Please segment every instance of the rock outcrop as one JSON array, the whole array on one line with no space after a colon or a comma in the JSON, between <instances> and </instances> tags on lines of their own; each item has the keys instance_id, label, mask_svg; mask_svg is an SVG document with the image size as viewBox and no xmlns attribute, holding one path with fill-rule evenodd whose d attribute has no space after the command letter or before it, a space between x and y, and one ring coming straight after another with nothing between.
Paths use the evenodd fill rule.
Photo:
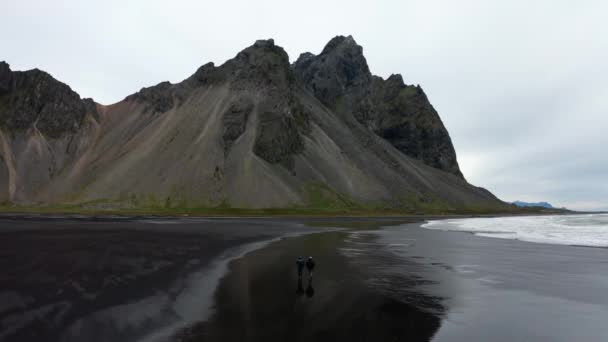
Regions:
<instances>
[{"instance_id":1,"label":"rock outcrop","mask_svg":"<svg viewBox=\"0 0 608 342\"><path fill-rule=\"evenodd\" d=\"M351 36L346 37L338 36L331 40L318 56L305 52L294 64L294 70L300 82L328 107L337 112L355 116L358 121L389 142L404 154L422 161L429 165L462 177L450 137L439 116L424 93L420 86L405 85L401 75L393 75L386 80L372 75L363 54L363 50Z\"/></svg>"},{"instance_id":2,"label":"rock outcrop","mask_svg":"<svg viewBox=\"0 0 608 342\"><path fill-rule=\"evenodd\" d=\"M39 130L42 134L53 137L58 137L65 133L73 133L79 130L86 113L97 114L95 103L90 99L83 99L68 86L56 80L47 73L36 69L23 72L12 72L7 62L0 62L0 126L10 131L26 130L32 128Z\"/></svg>"},{"instance_id":3,"label":"rock outcrop","mask_svg":"<svg viewBox=\"0 0 608 342\"><path fill-rule=\"evenodd\" d=\"M260 40L220 66L208 62L184 81L174 84L167 82L143 89L115 104L105 106L81 98L66 85L40 70L12 72L6 63L0 63L0 202L59 204L105 203L124 206L203 207L222 205L245 207L397 208L413 212L479 208L504 208L505 204L486 190L468 184L460 172L450 136L420 86L405 85L401 76L393 75L386 80L372 75L360 47L352 37L339 36L331 40L319 55L304 53L291 65L287 53L272 40Z\"/></svg>"}]
</instances>

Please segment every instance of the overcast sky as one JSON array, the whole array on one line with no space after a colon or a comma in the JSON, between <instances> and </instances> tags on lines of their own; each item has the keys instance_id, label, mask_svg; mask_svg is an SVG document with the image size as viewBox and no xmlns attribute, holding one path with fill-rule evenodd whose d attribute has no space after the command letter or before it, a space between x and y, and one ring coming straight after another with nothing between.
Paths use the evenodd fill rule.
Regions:
<instances>
[{"instance_id":1,"label":"overcast sky","mask_svg":"<svg viewBox=\"0 0 608 342\"><path fill-rule=\"evenodd\" d=\"M401 72L407 84L420 84L441 116L451 135L463 173L471 183L488 188L503 200L548 201L555 205L578 209L608 209L608 19L608 1L510 0L408 1L212 1L96 1L1 0L0 23L0 60L7 60L13 70L41 68L69 85L83 97L91 97L103 104L113 103L140 89L166 80L177 82L189 76L202 64L212 61L219 65L259 38L272 38L288 52L293 62L304 51L319 53L327 41L337 34L350 35L362 46L372 72L382 77Z\"/></svg>"}]
</instances>

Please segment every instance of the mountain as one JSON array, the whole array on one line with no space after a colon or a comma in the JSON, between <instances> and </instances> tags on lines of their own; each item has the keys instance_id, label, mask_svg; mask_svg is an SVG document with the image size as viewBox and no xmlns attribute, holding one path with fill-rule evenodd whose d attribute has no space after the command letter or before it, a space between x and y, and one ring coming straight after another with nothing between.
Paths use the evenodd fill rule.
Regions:
<instances>
[{"instance_id":1,"label":"mountain","mask_svg":"<svg viewBox=\"0 0 608 342\"><path fill-rule=\"evenodd\" d=\"M515 201L511 203L516 206L519 207L541 207L551 209L555 208L549 203L547 202L527 202L519 201Z\"/></svg>"},{"instance_id":2,"label":"mountain","mask_svg":"<svg viewBox=\"0 0 608 342\"><path fill-rule=\"evenodd\" d=\"M401 75L392 75L386 80L372 75L362 52L362 47L357 44L351 36L347 37L338 36L331 40L318 56L307 53L301 55L294 65L295 75L307 89L326 106L342 116L353 116L364 127L390 142L393 146L406 155L420 160L429 165L462 177L456 158L456 154L449 135L437 113L432 106L420 86L405 85Z\"/></svg>"},{"instance_id":3,"label":"mountain","mask_svg":"<svg viewBox=\"0 0 608 342\"><path fill-rule=\"evenodd\" d=\"M82 98L66 85L41 70L13 71L4 61L0 65L0 201L18 204L67 204L100 203L132 207L202 207L223 206L257 208L298 206L321 208L385 207L413 211L504 208L508 206L484 189L468 184L460 171L448 132L420 86L405 85L400 75L393 75L386 80L371 74L361 48L352 37L338 36L330 41L318 56L305 52L291 65L287 53L272 40L260 40L220 66L208 62L181 83L164 82L139 91L114 104L106 106Z\"/></svg>"}]
</instances>

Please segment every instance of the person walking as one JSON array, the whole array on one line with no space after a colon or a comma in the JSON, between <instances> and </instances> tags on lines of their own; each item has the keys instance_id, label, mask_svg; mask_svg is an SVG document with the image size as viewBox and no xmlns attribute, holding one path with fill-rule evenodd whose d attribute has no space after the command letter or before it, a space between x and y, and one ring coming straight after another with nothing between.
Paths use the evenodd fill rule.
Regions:
<instances>
[{"instance_id":1,"label":"person walking","mask_svg":"<svg viewBox=\"0 0 608 342\"><path fill-rule=\"evenodd\" d=\"M298 273L298 277L300 278L302 277L303 269L305 265L305 264L304 260L302 256L299 256L296 262L297 269Z\"/></svg>"},{"instance_id":2,"label":"person walking","mask_svg":"<svg viewBox=\"0 0 608 342\"><path fill-rule=\"evenodd\" d=\"M315 266L315 263L312 257L311 255L306 262L306 266L307 268L309 273L309 277L312 278L313 270Z\"/></svg>"}]
</instances>

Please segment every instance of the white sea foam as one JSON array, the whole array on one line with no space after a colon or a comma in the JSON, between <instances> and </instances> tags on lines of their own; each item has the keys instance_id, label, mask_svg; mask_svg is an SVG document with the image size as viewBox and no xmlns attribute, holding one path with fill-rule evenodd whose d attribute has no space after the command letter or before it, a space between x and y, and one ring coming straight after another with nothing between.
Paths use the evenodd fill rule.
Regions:
<instances>
[{"instance_id":1,"label":"white sea foam","mask_svg":"<svg viewBox=\"0 0 608 342\"><path fill-rule=\"evenodd\" d=\"M602 247L608 247L608 214L590 214L584 215L540 216L531 216L484 218L454 219L430 221L421 226L425 228L439 230L470 232L479 236L519 240L540 243Z\"/></svg>"}]
</instances>

